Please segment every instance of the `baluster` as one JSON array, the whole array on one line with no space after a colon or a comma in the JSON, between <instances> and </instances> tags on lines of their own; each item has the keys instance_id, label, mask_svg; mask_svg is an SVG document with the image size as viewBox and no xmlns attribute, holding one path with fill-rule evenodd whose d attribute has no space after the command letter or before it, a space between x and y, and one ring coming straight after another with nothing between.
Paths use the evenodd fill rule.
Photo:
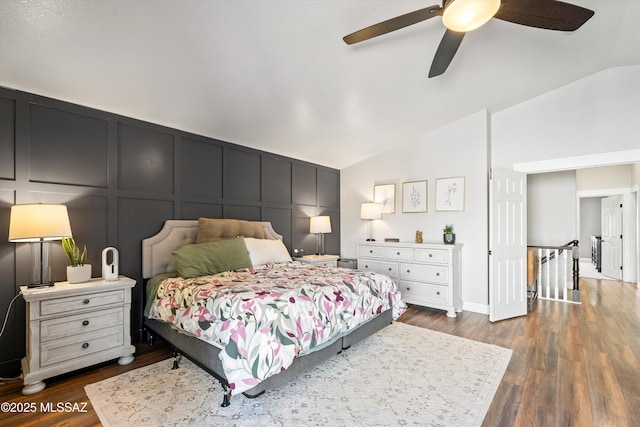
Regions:
<instances>
[{"instance_id":1,"label":"baluster","mask_svg":"<svg viewBox=\"0 0 640 427\"><path fill-rule=\"evenodd\" d=\"M567 255L568 251L564 249L563 254L563 272L562 276L563 280L562 281L563 285L562 289L563 293L563 298L566 302L568 300L567 283Z\"/></svg>"},{"instance_id":2,"label":"baluster","mask_svg":"<svg viewBox=\"0 0 640 427\"><path fill-rule=\"evenodd\" d=\"M560 299L559 295L558 283L560 278L558 275L558 261L559 263L560 259L558 256L558 250L554 248L553 253L554 267L553 269L555 274L554 281L553 280L554 284L555 287L553 295L553 299Z\"/></svg>"},{"instance_id":3,"label":"baluster","mask_svg":"<svg viewBox=\"0 0 640 427\"><path fill-rule=\"evenodd\" d=\"M537 260L538 264L537 279L538 296L543 298L543 294L542 289L543 289L542 282L542 260L543 252L541 248L538 248L538 255Z\"/></svg>"},{"instance_id":4,"label":"baluster","mask_svg":"<svg viewBox=\"0 0 640 427\"><path fill-rule=\"evenodd\" d=\"M547 259L546 266L546 295L545 293L546 298L551 298L550 277L550 256L551 252L550 248L545 250L546 254L546 261Z\"/></svg>"}]
</instances>

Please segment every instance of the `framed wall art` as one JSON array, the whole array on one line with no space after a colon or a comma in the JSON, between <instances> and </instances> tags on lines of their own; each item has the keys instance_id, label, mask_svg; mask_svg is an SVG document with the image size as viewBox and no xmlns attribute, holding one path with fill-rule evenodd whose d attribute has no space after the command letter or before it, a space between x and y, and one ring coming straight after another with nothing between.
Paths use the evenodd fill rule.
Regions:
<instances>
[{"instance_id":1,"label":"framed wall art","mask_svg":"<svg viewBox=\"0 0 640 427\"><path fill-rule=\"evenodd\" d=\"M374 202L382 204L382 214L391 214L395 213L395 184L384 184L380 185L374 185Z\"/></svg>"},{"instance_id":2,"label":"framed wall art","mask_svg":"<svg viewBox=\"0 0 640 427\"><path fill-rule=\"evenodd\" d=\"M402 209L403 213L412 213L427 212L427 183L426 179L421 181L402 182Z\"/></svg>"},{"instance_id":3,"label":"framed wall art","mask_svg":"<svg viewBox=\"0 0 640 427\"><path fill-rule=\"evenodd\" d=\"M453 177L451 178L440 178L436 179L436 202L435 211L464 211L465 205L466 177Z\"/></svg>"}]
</instances>

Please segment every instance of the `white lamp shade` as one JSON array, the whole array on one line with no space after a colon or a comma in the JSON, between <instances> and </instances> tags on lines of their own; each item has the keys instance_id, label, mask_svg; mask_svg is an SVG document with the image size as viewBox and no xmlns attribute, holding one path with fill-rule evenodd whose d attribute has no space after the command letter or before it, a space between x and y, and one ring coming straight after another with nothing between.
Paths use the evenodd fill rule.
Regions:
<instances>
[{"instance_id":1,"label":"white lamp shade","mask_svg":"<svg viewBox=\"0 0 640 427\"><path fill-rule=\"evenodd\" d=\"M443 22L446 27L452 31L463 32L471 31L483 25L496 14L501 4L501 0L453 0L446 8L443 14Z\"/></svg>"},{"instance_id":2,"label":"white lamp shade","mask_svg":"<svg viewBox=\"0 0 640 427\"><path fill-rule=\"evenodd\" d=\"M331 229L330 218L329 216L318 216L310 218L310 233L331 233Z\"/></svg>"},{"instance_id":3,"label":"white lamp shade","mask_svg":"<svg viewBox=\"0 0 640 427\"><path fill-rule=\"evenodd\" d=\"M381 219L382 217L382 205L379 203L362 203L361 208L360 218L368 220Z\"/></svg>"},{"instance_id":4,"label":"white lamp shade","mask_svg":"<svg viewBox=\"0 0 640 427\"><path fill-rule=\"evenodd\" d=\"M65 237L71 237L72 234L66 205L42 204L22 204L12 206L10 217L9 236L8 240L11 242L31 242L43 240L59 240Z\"/></svg>"}]
</instances>

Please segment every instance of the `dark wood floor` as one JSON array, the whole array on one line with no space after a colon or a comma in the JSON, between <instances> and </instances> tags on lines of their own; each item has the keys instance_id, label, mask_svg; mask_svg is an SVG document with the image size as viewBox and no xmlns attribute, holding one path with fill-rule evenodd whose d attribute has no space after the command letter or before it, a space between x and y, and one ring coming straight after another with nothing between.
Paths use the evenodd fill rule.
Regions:
<instances>
[{"instance_id":1,"label":"dark wood floor","mask_svg":"<svg viewBox=\"0 0 640 427\"><path fill-rule=\"evenodd\" d=\"M567 304L538 300L533 311L525 317L490 323L487 316L464 311L455 319L448 318L440 311L412 306L399 320L406 323L513 349L511 361L483 424L488 426L640 426L640 295L635 284L583 278L581 282L582 305ZM145 345L139 345L139 354L133 364L123 367L113 363L50 381L43 392L30 396L20 395L21 382L0 385L0 402L46 402L87 403L87 413L0 413L0 425L23 426L100 426L99 421L84 391L85 385L170 357L167 347L150 352Z\"/></svg>"}]
</instances>

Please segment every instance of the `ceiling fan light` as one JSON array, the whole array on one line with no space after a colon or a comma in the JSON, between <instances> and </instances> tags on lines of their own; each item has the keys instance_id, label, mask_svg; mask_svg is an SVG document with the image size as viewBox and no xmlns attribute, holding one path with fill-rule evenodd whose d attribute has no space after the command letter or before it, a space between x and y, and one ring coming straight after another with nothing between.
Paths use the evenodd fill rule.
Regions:
<instances>
[{"instance_id":1,"label":"ceiling fan light","mask_svg":"<svg viewBox=\"0 0 640 427\"><path fill-rule=\"evenodd\" d=\"M443 23L450 30L458 32L465 32L473 30L483 25L494 16L500 7L500 0L452 0L446 7L443 16Z\"/></svg>"}]
</instances>

